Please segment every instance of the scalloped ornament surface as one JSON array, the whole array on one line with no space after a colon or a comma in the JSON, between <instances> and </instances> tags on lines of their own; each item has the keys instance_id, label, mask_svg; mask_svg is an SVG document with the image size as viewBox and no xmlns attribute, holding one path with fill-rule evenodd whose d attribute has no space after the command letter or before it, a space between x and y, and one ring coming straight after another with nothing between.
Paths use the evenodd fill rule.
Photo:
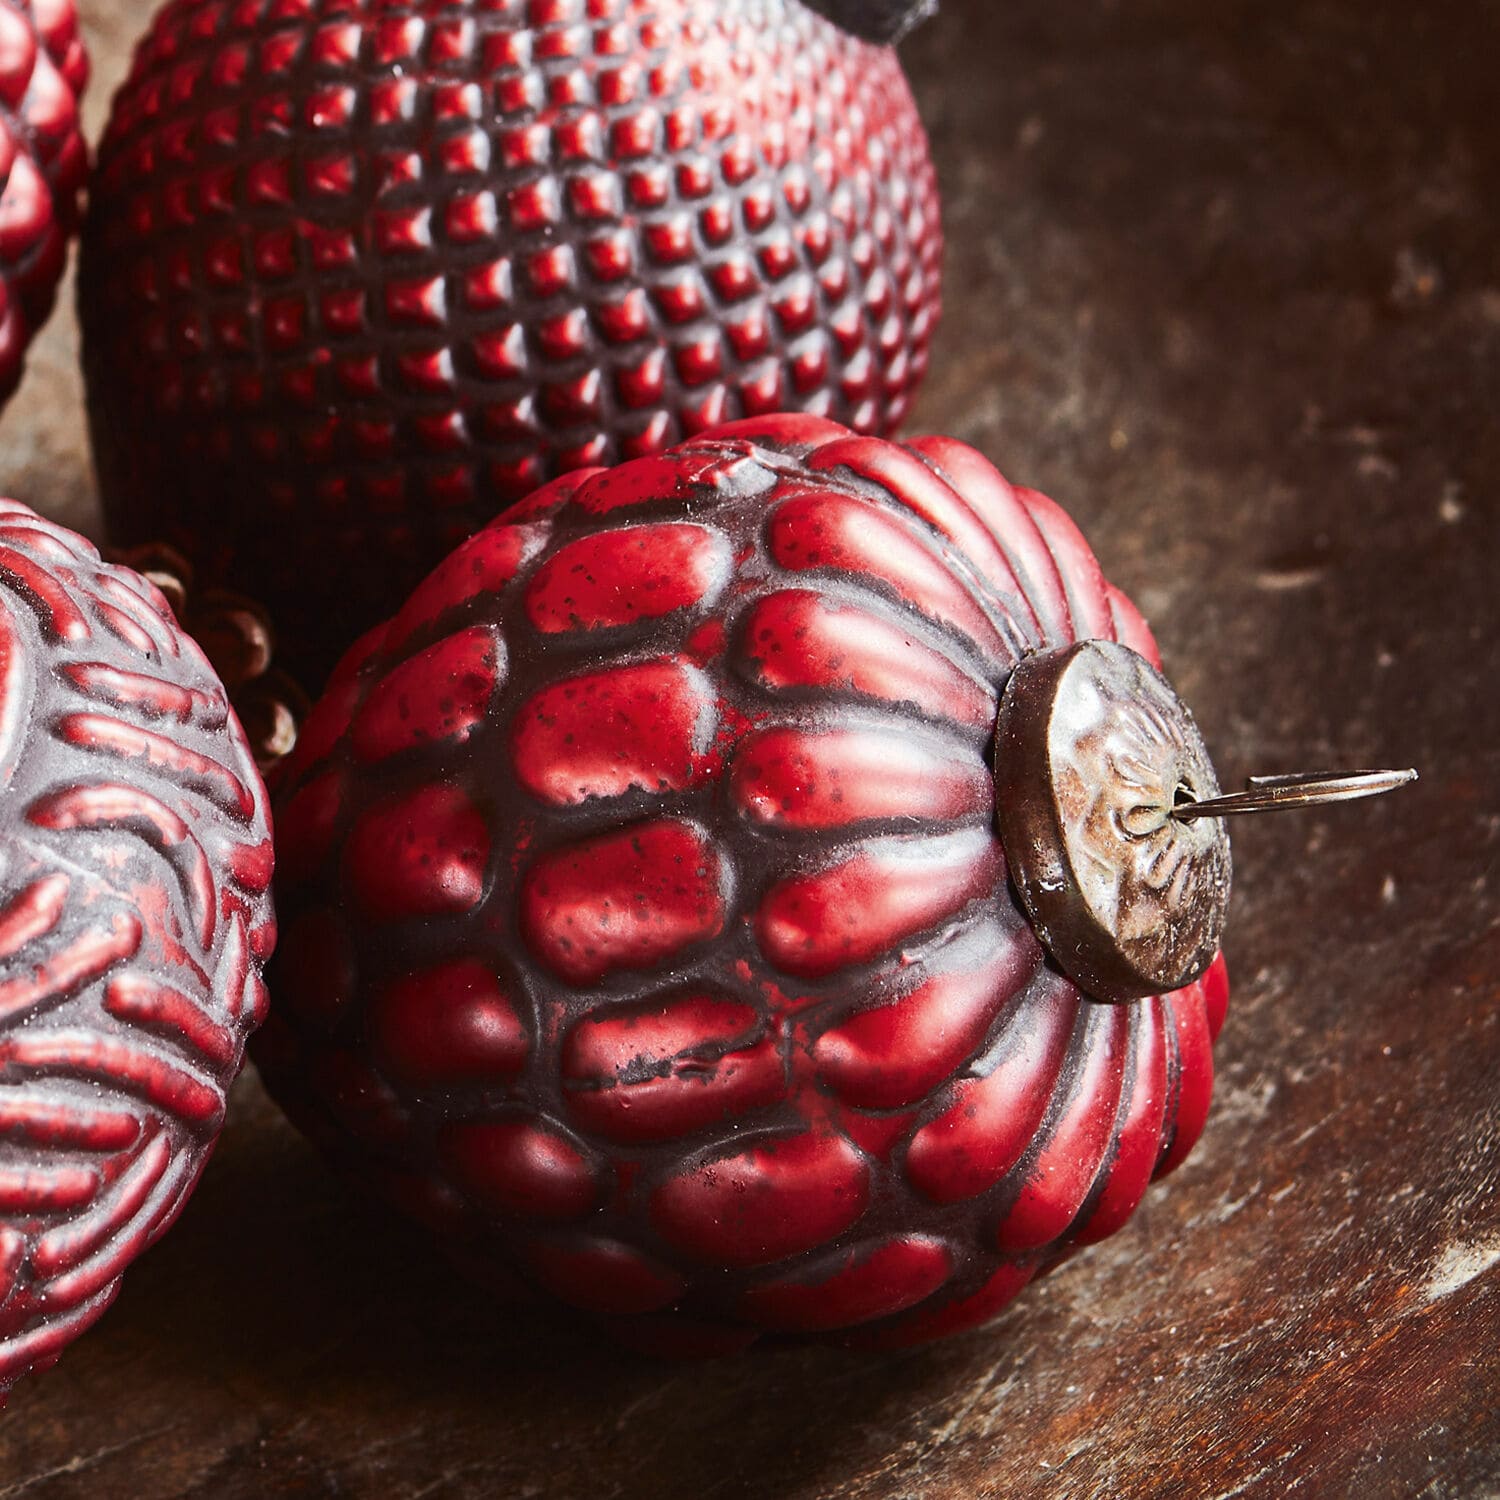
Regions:
<instances>
[{"instance_id":1,"label":"scalloped ornament surface","mask_svg":"<svg viewBox=\"0 0 1500 1500\"><path fill-rule=\"evenodd\" d=\"M65 265L68 239L78 226L81 192L88 168L87 148L80 130L79 102L90 71L73 0L0 0L0 405L20 383L27 345L50 313Z\"/></svg>"},{"instance_id":2,"label":"scalloped ornament surface","mask_svg":"<svg viewBox=\"0 0 1500 1500\"><path fill-rule=\"evenodd\" d=\"M119 542L169 541L192 559L204 581L248 593L269 605L294 664L317 678L463 537L557 472L656 452L719 421L788 409L816 412L876 432L900 423L923 371L938 306L941 245L935 179L916 108L894 52L859 42L795 0L471 0L438 8L395 0L319 0L297 5L170 0L140 44L100 147L79 279L91 419L107 517Z\"/></svg>"},{"instance_id":3,"label":"scalloped ornament surface","mask_svg":"<svg viewBox=\"0 0 1500 1500\"><path fill-rule=\"evenodd\" d=\"M109 1305L129 1262L163 1233L184 1204L213 1146L248 1033L266 1011L261 969L275 939L269 891L273 859L264 790L221 685L152 585L132 571L102 563L91 544L12 501L0 501L0 1313L0 1399L19 1376L46 1366Z\"/></svg>"},{"instance_id":4,"label":"scalloped ornament surface","mask_svg":"<svg viewBox=\"0 0 1500 1500\"><path fill-rule=\"evenodd\" d=\"M1072 1245L1110 1234L1199 1135L1212 1082L1211 1042L1228 996L1222 961L1187 989L1128 1007L1092 1002L1047 961L1007 881L989 756L998 695L1023 652L1085 636L1121 640L1155 659L1151 635L1058 506L1010 485L975 451L939 437L896 446L811 417L732 425L659 456L557 479L453 552L389 620L352 649L311 718L278 790L279 898L286 921L274 1015L255 1044L262 1075L295 1119L333 1154L437 1231L461 1263L494 1279L519 1274L649 1349L686 1353L736 1349L768 1331L890 1345L923 1340L984 1321Z\"/></svg>"}]
</instances>

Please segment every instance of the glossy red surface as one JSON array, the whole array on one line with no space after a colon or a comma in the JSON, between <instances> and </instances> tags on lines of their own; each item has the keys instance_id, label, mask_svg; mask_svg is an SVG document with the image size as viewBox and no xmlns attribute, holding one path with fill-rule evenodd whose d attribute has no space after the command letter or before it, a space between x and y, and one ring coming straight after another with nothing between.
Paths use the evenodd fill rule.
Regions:
<instances>
[{"instance_id":1,"label":"glossy red surface","mask_svg":"<svg viewBox=\"0 0 1500 1500\"><path fill-rule=\"evenodd\" d=\"M374 1002L371 1014L371 1045L381 1068L395 1078L412 1086L439 1086L507 1079L521 1073L529 1052L529 1039L520 1006L520 997L501 988L490 969L474 959L459 959L423 969L389 985Z\"/></svg>"},{"instance_id":2,"label":"glossy red surface","mask_svg":"<svg viewBox=\"0 0 1500 1500\"><path fill-rule=\"evenodd\" d=\"M715 720L712 685L702 672L679 660L658 660L579 675L536 693L519 709L513 730L511 751L519 781L538 799L561 806L583 804L591 798L617 796L632 791L682 791L711 769L712 762L704 749L704 731Z\"/></svg>"}]
</instances>

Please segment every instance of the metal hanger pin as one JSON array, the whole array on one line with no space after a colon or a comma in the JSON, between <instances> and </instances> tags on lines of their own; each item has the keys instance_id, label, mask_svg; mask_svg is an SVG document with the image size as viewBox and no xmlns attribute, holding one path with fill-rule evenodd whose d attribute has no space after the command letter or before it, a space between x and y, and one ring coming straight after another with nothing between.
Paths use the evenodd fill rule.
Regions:
<instances>
[{"instance_id":1,"label":"metal hanger pin","mask_svg":"<svg viewBox=\"0 0 1500 1500\"><path fill-rule=\"evenodd\" d=\"M1171 816L1180 821L1231 816L1344 802L1385 793L1419 779L1414 769L1397 770L1297 773L1247 778L1246 790L1197 801L1184 791Z\"/></svg>"}]
</instances>

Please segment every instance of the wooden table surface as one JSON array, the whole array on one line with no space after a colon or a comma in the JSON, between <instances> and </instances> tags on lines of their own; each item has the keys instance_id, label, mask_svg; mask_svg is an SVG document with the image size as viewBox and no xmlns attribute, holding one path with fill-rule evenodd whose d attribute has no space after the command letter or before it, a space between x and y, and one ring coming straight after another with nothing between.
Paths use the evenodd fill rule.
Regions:
<instances>
[{"instance_id":1,"label":"wooden table surface","mask_svg":"<svg viewBox=\"0 0 1500 1500\"><path fill-rule=\"evenodd\" d=\"M1118 1236L1034 1287L993 1326L927 1350L877 1360L808 1348L683 1369L643 1363L538 1315L478 1307L446 1270L339 1188L246 1076L216 1161L177 1229L129 1273L117 1307L49 1373L20 1386L0 1423L0 1500L274 1496L532 1500L953 1500L1166 1495L1491 1496L1500 1494L1500 177L1495 75L1500 9L1492 0L1375 6L1364 0L945 0L944 14L904 46L947 192L947 314L916 425L975 441L1012 476L1063 498L1158 630L1176 686L1195 707L1227 783L1250 771L1388 763L1421 767L1421 785L1380 803L1241 825L1228 955L1236 981L1214 1110L1199 1151ZM91 515L72 319L55 318L0 429L0 488L78 524ZM91 0L93 130L148 11L142 0Z\"/></svg>"}]
</instances>

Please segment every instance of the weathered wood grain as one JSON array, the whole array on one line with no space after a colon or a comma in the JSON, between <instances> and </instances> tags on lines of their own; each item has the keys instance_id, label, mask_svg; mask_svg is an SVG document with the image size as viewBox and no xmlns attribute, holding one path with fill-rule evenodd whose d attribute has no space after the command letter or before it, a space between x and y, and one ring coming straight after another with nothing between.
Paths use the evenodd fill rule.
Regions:
<instances>
[{"instance_id":1,"label":"weathered wood grain","mask_svg":"<svg viewBox=\"0 0 1500 1500\"><path fill-rule=\"evenodd\" d=\"M642 1364L535 1316L474 1308L447 1272L337 1189L248 1078L203 1188L175 1231L132 1271L118 1305L52 1374L21 1387L0 1422L0 1497L33 1500L294 1496L397 1500L958 1500L1173 1495L1464 1497L1500 1494L1500 426L1500 136L1493 113L1497 4L1149 0L945 0L944 15L905 44L947 190L949 308L919 422L978 442L1007 472L1070 503L1115 579L1142 601L1229 784L1248 771L1367 763L1418 764L1423 783L1385 802L1238 828L1229 953L1237 990L1220 1048L1221 1086L1203 1146L1118 1238L1071 1261L988 1330L897 1359L790 1350L688 1370ZM90 503L70 318L58 317L34 357L31 382L0 423L0 488L76 522ZM145 5L96 1L87 13L98 66L89 111L95 129Z\"/></svg>"}]
</instances>

